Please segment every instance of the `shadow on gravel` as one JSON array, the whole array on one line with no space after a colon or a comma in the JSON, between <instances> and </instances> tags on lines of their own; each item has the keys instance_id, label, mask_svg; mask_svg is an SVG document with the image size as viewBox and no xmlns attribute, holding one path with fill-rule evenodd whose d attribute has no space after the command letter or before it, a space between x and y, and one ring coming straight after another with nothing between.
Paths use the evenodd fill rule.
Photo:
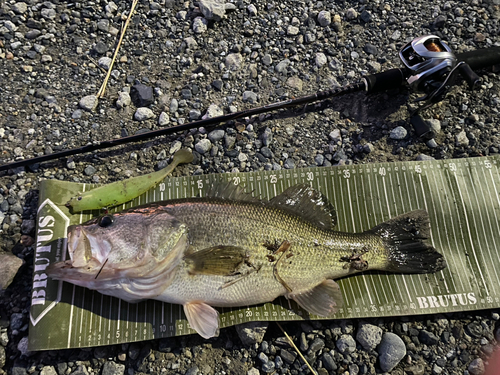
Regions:
<instances>
[{"instance_id":1,"label":"shadow on gravel","mask_svg":"<svg viewBox=\"0 0 500 375\"><path fill-rule=\"evenodd\" d=\"M408 90L378 93L367 95L363 93L354 93L333 98L299 107L297 106L277 112L269 112L270 116L260 121L255 122L257 128L263 127L267 121L276 121L299 117L307 114L316 113L329 109L339 112L342 118L348 118L355 122L371 127L383 123L387 124L387 118L399 111L401 107L408 101ZM113 149L102 150L78 155L64 159L72 158L80 162L90 162L97 158L103 160L135 151L147 149L159 145L172 142L182 133L186 134L190 131L183 131L172 135L160 136L150 140L118 146ZM381 129L368 130L370 141L385 137ZM239 120L232 121L208 128L209 131L218 128L223 129L234 126L234 122ZM43 162L44 168L54 168L60 166L61 160ZM398 120L407 120L405 117ZM263 129L254 129L258 132Z\"/></svg>"}]
</instances>

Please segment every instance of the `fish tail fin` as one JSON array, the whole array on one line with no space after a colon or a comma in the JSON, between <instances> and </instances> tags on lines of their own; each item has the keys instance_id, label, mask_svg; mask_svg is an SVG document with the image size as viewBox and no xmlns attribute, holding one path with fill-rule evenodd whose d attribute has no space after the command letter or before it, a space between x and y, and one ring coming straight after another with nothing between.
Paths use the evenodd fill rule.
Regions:
<instances>
[{"instance_id":1,"label":"fish tail fin","mask_svg":"<svg viewBox=\"0 0 500 375\"><path fill-rule=\"evenodd\" d=\"M368 231L381 237L388 251L388 264L383 270L402 273L431 273L439 271L446 267L446 262L442 254L436 251L434 247L425 242L430 236L430 223L428 213L424 210L416 210L398 216L376 226Z\"/></svg>"}]
</instances>

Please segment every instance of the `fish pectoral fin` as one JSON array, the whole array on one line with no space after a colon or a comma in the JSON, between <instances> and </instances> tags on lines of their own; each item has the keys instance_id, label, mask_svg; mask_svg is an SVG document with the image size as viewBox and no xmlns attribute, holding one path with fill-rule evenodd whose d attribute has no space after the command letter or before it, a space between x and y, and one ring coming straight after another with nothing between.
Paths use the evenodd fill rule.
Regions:
<instances>
[{"instance_id":1,"label":"fish pectoral fin","mask_svg":"<svg viewBox=\"0 0 500 375\"><path fill-rule=\"evenodd\" d=\"M246 250L244 248L233 246L215 246L186 254L185 259L189 266L189 273L192 274L214 275L227 276L234 275L238 269L248 258Z\"/></svg>"},{"instance_id":2,"label":"fish pectoral fin","mask_svg":"<svg viewBox=\"0 0 500 375\"><path fill-rule=\"evenodd\" d=\"M343 304L343 297L338 284L334 281L329 279L324 281L312 289L301 293L290 293L286 296L296 301L299 305L310 313L313 314L326 317L331 315L337 311Z\"/></svg>"},{"instance_id":3,"label":"fish pectoral fin","mask_svg":"<svg viewBox=\"0 0 500 375\"><path fill-rule=\"evenodd\" d=\"M183 305L185 314L190 325L199 335L206 339L216 336L218 336L219 331L218 312L214 308L203 302L189 302Z\"/></svg>"}]
</instances>

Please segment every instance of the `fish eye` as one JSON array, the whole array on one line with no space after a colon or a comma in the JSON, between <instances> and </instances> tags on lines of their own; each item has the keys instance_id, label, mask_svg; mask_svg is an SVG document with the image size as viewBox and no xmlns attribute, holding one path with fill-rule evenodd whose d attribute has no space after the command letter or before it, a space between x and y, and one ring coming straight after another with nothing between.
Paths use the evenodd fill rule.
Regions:
<instances>
[{"instance_id":1,"label":"fish eye","mask_svg":"<svg viewBox=\"0 0 500 375\"><path fill-rule=\"evenodd\" d=\"M99 226L104 228L110 226L113 222L114 221L113 216L108 214L109 215L105 215L99 218L97 223Z\"/></svg>"}]
</instances>

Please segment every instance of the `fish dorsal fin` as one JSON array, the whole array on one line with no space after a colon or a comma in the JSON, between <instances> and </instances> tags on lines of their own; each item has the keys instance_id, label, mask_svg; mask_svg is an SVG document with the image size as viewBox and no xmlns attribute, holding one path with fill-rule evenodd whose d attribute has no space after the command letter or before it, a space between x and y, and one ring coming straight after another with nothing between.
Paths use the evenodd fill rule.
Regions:
<instances>
[{"instance_id":1,"label":"fish dorsal fin","mask_svg":"<svg viewBox=\"0 0 500 375\"><path fill-rule=\"evenodd\" d=\"M229 181L230 182L223 182L215 183L211 184L206 193L204 197L211 198L216 198L226 200L252 202L256 203L261 202L258 198L254 197L249 193L245 192L244 188Z\"/></svg>"},{"instance_id":2,"label":"fish dorsal fin","mask_svg":"<svg viewBox=\"0 0 500 375\"><path fill-rule=\"evenodd\" d=\"M272 206L286 211L302 218L316 226L322 229L332 229L336 224L337 219L336 212L333 206L321 192L307 185L299 184L286 189L284 192L270 200L268 204Z\"/></svg>"}]
</instances>

